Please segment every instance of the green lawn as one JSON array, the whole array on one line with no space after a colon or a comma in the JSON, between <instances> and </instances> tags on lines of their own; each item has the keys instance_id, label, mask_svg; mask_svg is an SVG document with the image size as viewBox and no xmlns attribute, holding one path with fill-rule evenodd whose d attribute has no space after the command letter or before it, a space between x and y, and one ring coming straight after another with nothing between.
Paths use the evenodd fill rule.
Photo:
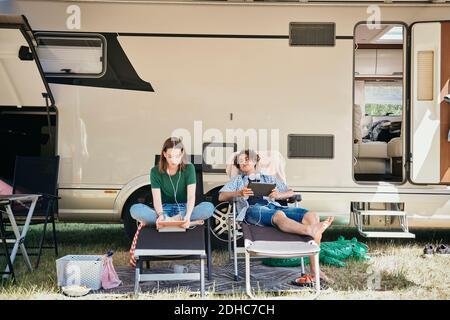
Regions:
<instances>
[{"instance_id":1,"label":"green lawn","mask_svg":"<svg viewBox=\"0 0 450 320\"><path fill-rule=\"evenodd\" d=\"M422 258L422 250L425 243L437 244L441 242L450 243L450 231L436 231L434 232L416 232L417 238L413 240L400 239L396 240L373 240L358 238L369 246L370 261L349 261L346 267L323 266L322 269L336 281L328 290L322 292L318 299L450 299L450 257L442 257ZM106 224L74 224L58 223L57 233L60 250L59 256L70 254L103 254L110 250L115 252L113 259L116 267L128 265L129 255L129 242L126 237L122 225ZM55 257L52 250L45 250L38 269L31 273L26 270L22 257L16 257L15 268L17 279L16 285L6 284L0 285L0 299L59 299L63 298L56 284L56 272ZM186 292L168 292L163 291L150 294L143 294L139 298L175 299L180 298L198 298ZM354 229L330 229L325 233L323 241L334 241L342 234L347 239L358 235ZM213 255L213 263L217 265L227 262L227 254L222 251L215 251ZM133 296L105 295L92 294L85 297L90 299L101 298L134 298ZM218 299L229 298L234 299L247 298L243 295L226 296L210 294L207 298ZM36 240L40 226L30 230L27 240ZM286 298L309 297L310 293L287 294ZM367 285L376 284L376 279L380 279L377 289L369 290ZM260 298L273 297L262 293L255 295ZM4 258L1 259L0 266L4 267Z\"/></svg>"}]
</instances>

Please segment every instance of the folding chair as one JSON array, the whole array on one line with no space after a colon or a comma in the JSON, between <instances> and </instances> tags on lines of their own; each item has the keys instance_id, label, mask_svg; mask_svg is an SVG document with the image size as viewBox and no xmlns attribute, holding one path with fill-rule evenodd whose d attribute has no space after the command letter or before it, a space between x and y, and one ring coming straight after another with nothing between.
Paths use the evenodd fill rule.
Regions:
<instances>
[{"instance_id":1,"label":"folding chair","mask_svg":"<svg viewBox=\"0 0 450 320\"><path fill-rule=\"evenodd\" d=\"M140 282L149 281L174 280L200 280L201 288L201 295L203 296L205 292L205 288L204 261L207 260L208 279L211 279L212 271L212 264L210 234L210 222L209 218L204 225L197 226L184 232L158 232L155 228L139 226L135 239L135 244L134 257L136 261L135 278L135 293L139 293ZM200 273L162 274L153 274L143 273L143 262L167 260L191 260L194 259L199 259L200 263ZM203 178L201 156L191 156L191 161L194 165L196 173L196 204L206 200L203 191ZM155 166L159 163L160 155L155 155Z\"/></svg>"},{"instance_id":2,"label":"folding chair","mask_svg":"<svg viewBox=\"0 0 450 320\"><path fill-rule=\"evenodd\" d=\"M49 157L30 157L16 156L13 184L13 194L28 194L32 193L42 195L36 204L30 225L44 224L43 231L39 240L38 246L27 246L28 249L37 249L37 251L28 255L37 256L36 265L35 267L38 268L43 249L55 249L55 256L58 256L58 249L56 236L55 217L55 212L57 212L57 201L59 198L57 194L57 184L59 168L59 156ZM14 203L13 211L17 221L19 221L25 217L28 211L26 205L18 203ZM44 242L48 223L52 223L52 236L53 244L48 246L44 246Z\"/></svg>"},{"instance_id":3,"label":"folding chair","mask_svg":"<svg viewBox=\"0 0 450 320\"><path fill-rule=\"evenodd\" d=\"M250 257L267 258L292 258L296 257L301 258L301 273L305 274L304 259L305 256L314 256L315 264L315 289L318 294L320 291L320 278L319 259L320 247L315 244L311 236L302 236L283 232L273 227L264 227L251 225L237 219L237 203L240 199L238 197L233 199L230 204L229 217L229 250L232 250L234 265L234 277L235 281L239 281L238 266L238 253L243 253L245 257L246 281L246 292L248 296L253 297L250 280L251 272ZM267 152L257 152L260 157L260 160L257 166L257 171L263 174L272 175L286 182L284 171L284 162L280 152ZM227 163L227 175L231 178L240 173L233 163L233 159L239 153L234 153ZM296 207L301 200L301 195L297 194L292 197L283 201L278 201L280 204L285 205L294 203ZM244 239L244 248L238 248L237 243L238 225L240 225Z\"/></svg>"}]
</instances>

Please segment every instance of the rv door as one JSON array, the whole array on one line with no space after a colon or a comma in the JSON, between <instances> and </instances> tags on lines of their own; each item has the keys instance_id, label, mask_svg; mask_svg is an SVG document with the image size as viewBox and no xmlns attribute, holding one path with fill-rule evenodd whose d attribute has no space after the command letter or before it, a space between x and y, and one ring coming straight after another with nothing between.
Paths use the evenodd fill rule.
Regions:
<instances>
[{"instance_id":1,"label":"rv door","mask_svg":"<svg viewBox=\"0 0 450 320\"><path fill-rule=\"evenodd\" d=\"M49 105L54 106L54 100L41 68L33 43L33 38L32 31L25 17L23 16L0 15L0 106L35 107L41 107Z\"/></svg>"},{"instance_id":2,"label":"rv door","mask_svg":"<svg viewBox=\"0 0 450 320\"><path fill-rule=\"evenodd\" d=\"M417 184L450 184L450 105L445 98L450 92L449 86L450 76L450 21L422 22L414 23L410 28L410 111L409 150L410 160L409 177L411 182Z\"/></svg>"}]
</instances>

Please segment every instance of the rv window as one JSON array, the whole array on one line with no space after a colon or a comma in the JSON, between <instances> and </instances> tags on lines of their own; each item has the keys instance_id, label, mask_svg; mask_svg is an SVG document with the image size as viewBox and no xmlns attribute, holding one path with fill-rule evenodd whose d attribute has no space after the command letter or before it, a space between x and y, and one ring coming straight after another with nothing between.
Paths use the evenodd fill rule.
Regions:
<instances>
[{"instance_id":1,"label":"rv window","mask_svg":"<svg viewBox=\"0 0 450 320\"><path fill-rule=\"evenodd\" d=\"M225 173L226 169L227 162L233 154L233 153L237 151L237 143L225 143L207 142L203 144L203 171L206 173Z\"/></svg>"},{"instance_id":2,"label":"rv window","mask_svg":"<svg viewBox=\"0 0 450 320\"><path fill-rule=\"evenodd\" d=\"M378 116L385 115L390 113L393 115L402 115L402 82L400 81L391 83L389 82L366 82L364 87L365 103L365 114L373 116Z\"/></svg>"},{"instance_id":3,"label":"rv window","mask_svg":"<svg viewBox=\"0 0 450 320\"><path fill-rule=\"evenodd\" d=\"M66 77L75 76L91 76L98 77L104 74L105 70L105 42L103 38L99 36L87 36L60 34L56 35L48 34L36 34L37 46L37 53L43 69L47 76L62 76Z\"/></svg>"}]
</instances>

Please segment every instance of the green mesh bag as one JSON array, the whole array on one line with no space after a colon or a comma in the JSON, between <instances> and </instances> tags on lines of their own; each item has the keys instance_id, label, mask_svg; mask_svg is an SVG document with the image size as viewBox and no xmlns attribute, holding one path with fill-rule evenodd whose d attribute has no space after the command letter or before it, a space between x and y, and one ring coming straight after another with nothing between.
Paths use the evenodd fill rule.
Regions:
<instances>
[{"instance_id":1,"label":"green mesh bag","mask_svg":"<svg viewBox=\"0 0 450 320\"><path fill-rule=\"evenodd\" d=\"M301 265L301 258L265 258L261 260L264 265L266 265L276 267L297 267Z\"/></svg>"}]
</instances>

